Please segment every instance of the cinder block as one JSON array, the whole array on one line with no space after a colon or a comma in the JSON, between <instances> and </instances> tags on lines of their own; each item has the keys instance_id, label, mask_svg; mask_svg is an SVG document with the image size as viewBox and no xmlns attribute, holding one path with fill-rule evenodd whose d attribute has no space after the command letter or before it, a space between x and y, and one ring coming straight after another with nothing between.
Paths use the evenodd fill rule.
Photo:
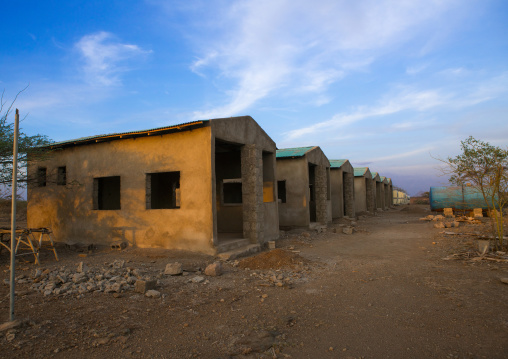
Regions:
<instances>
[{"instance_id":1,"label":"cinder block","mask_svg":"<svg viewBox=\"0 0 508 359\"><path fill-rule=\"evenodd\" d=\"M146 281L142 280L137 280L135 283L135 292L141 293L143 294L147 292L148 290L152 290L155 289L156 285L156 280L150 280Z\"/></svg>"}]
</instances>

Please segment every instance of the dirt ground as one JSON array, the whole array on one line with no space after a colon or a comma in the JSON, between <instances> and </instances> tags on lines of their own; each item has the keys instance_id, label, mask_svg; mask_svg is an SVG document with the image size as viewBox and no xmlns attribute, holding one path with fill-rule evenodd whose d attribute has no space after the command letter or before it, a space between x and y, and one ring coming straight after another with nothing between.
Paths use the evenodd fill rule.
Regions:
<instances>
[{"instance_id":1,"label":"dirt ground","mask_svg":"<svg viewBox=\"0 0 508 359\"><path fill-rule=\"evenodd\" d=\"M342 234L342 227L348 220L333 223L324 233L296 230L285 233L276 250L263 252L254 257L223 263L223 275L214 277L206 276L201 271L217 258L180 251L127 249L123 250L97 249L89 253L70 248L59 248L60 261L56 262L50 252L43 252L41 266L22 262L17 265L17 286L16 317L27 321L23 326L0 333L0 358L365 358L508 358L508 286L499 279L508 277L508 257L502 253L479 259L471 236L445 234L475 231L474 225L461 224L459 228L435 229L432 223L418 220L430 213L427 206L412 205L398 207L356 221L354 235ZM98 276L117 273L155 279L161 298L150 298L129 289L107 293L98 290L64 295L46 295L32 288L36 269L58 272L75 271L81 261ZM0 323L8 319L9 287L5 283L9 276L8 253L3 251L0 256ZM166 263L182 262L184 275L168 276L163 274Z\"/></svg>"}]
</instances>

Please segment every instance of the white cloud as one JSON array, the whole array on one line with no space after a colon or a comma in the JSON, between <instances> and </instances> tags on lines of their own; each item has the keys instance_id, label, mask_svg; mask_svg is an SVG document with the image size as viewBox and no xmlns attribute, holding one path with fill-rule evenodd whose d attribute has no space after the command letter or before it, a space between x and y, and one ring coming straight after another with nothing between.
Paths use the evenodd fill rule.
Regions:
<instances>
[{"instance_id":1,"label":"white cloud","mask_svg":"<svg viewBox=\"0 0 508 359\"><path fill-rule=\"evenodd\" d=\"M399 93L392 97L381 101L377 106L371 107L361 107L349 113L341 113L334 116L329 120L320 122L306 127L290 131L285 134L287 140L291 140L312 134L328 131L336 130L345 126L368 118L375 117L385 116L411 109L417 111L422 111L445 104L449 100L449 96L436 90L429 90L427 91L415 91L403 93Z\"/></svg>"},{"instance_id":2,"label":"white cloud","mask_svg":"<svg viewBox=\"0 0 508 359\"><path fill-rule=\"evenodd\" d=\"M497 97L501 94L508 92L508 87L507 74L503 74L472 86L456 89L438 89L416 90L405 88L382 99L377 105L368 107L360 107L350 112L337 114L328 120L319 122L302 128L293 130L284 134L287 141L293 140L313 134L328 132L339 129L356 122L375 117L379 117L397 114L406 111L426 113L439 108L444 108L456 110L473 106ZM393 125L395 129L403 129L403 127L413 127L417 124L407 122Z\"/></svg>"},{"instance_id":3,"label":"white cloud","mask_svg":"<svg viewBox=\"0 0 508 359\"><path fill-rule=\"evenodd\" d=\"M252 0L221 3L223 7L214 2L209 11L219 13L218 19L195 36L200 38L199 58L191 65L191 70L201 75L210 74L226 88L227 100L223 105L195 112L193 116L204 118L239 114L269 95L282 95L289 92L301 95L319 97L334 83L353 71L364 68L381 55L412 39L423 31L432 31L433 26L456 4L456 0L440 1L416 0L410 2L369 0L352 2L348 0L321 0L316 3L303 0ZM208 41L207 32L213 33L214 37Z\"/></svg>"},{"instance_id":4,"label":"white cloud","mask_svg":"<svg viewBox=\"0 0 508 359\"><path fill-rule=\"evenodd\" d=\"M391 161L395 159L399 159L403 158L412 157L418 154L420 154L426 152L431 153L429 152L435 148L434 146L424 146L424 147L409 151L406 151L401 153L397 153L392 155L375 158L370 159L371 162Z\"/></svg>"},{"instance_id":5,"label":"white cloud","mask_svg":"<svg viewBox=\"0 0 508 359\"><path fill-rule=\"evenodd\" d=\"M127 60L140 55L148 53L148 52L133 44L124 44L117 41L113 34L104 31L84 36L74 45L81 55L84 61L83 69L87 82L98 85L108 86L121 84L119 76L121 73L129 70L126 64Z\"/></svg>"},{"instance_id":6,"label":"white cloud","mask_svg":"<svg viewBox=\"0 0 508 359\"><path fill-rule=\"evenodd\" d=\"M428 64L423 64L421 65L411 66L406 69L406 74L410 75L414 75L419 73L425 70L428 66Z\"/></svg>"}]
</instances>

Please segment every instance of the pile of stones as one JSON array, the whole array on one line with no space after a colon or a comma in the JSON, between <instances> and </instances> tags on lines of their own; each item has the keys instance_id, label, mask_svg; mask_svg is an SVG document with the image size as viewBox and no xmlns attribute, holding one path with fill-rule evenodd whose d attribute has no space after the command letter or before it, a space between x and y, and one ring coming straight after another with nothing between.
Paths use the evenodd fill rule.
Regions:
<instances>
[{"instance_id":1,"label":"pile of stones","mask_svg":"<svg viewBox=\"0 0 508 359\"><path fill-rule=\"evenodd\" d=\"M115 260L113 263L109 264L109 268L90 268L81 261L75 270L64 267L52 270L48 269L42 270L37 268L31 277L22 276L18 277L17 283L26 283L31 284L29 290L38 291L45 296L56 295L66 296L71 295L83 296L86 293L94 292L113 293L121 293L130 290L134 290L137 281L150 281L149 277L143 275L138 269L126 268L124 260Z\"/></svg>"}]
</instances>

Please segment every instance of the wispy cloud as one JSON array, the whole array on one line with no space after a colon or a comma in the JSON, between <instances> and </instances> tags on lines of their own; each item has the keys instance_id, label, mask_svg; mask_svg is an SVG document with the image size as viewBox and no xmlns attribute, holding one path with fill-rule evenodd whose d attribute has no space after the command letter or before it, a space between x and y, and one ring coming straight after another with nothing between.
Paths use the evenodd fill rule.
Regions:
<instances>
[{"instance_id":1,"label":"wispy cloud","mask_svg":"<svg viewBox=\"0 0 508 359\"><path fill-rule=\"evenodd\" d=\"M427 91L416 91L403 93L399 93L391 98L382 100L377 106L369 107L361 107L349 113L341 113L334 116L329 120L324 121L285 133L286 139L291 140L320 132L336 130L345 126L368 118L385 116L411 109L417 111L422 111L445 104L449 100L449 96L437 90L429 90Z\"/></svg>"},{"instance_id":2,"label":"wispy cloud","mask_svg":"<svg viewBox=\"0 0 508 359\"><path fill-rule=\"evenodd\" d=\"M356 122L371 118L392 115L407 111L425 113L438 108L446 108L456 110L476 105L483 102L488 101L504 93L508 92L508 87L507 74L500 75L465 89L436 89L416 90L408 88L404 88L381 99L377 105L366 107L359 107L350 112L340 113L327 120L323 121L301 128L284 133L285 140L294 140L301 137L319 133L327 132L339 129ZM392 127L399 130L405 127L412 128L418 123L412 122L402 122L404 123L394 124Z\"/></svg>"},{"instance_id":3,"label":"wispy cloud","mask_svg":"<svg viewBox=\"0 0 508 359\"><path fill-rule=\"evenodd\" d=\"M84 62L83 71L87 82L98 85L108 86L121 84L120 74L129 70L128 60L133 58L151 52L144 50L137 45L121 43L117 40L113 34L103 31L96 33L87 35L82 37L75 45L81 56Z\"/></svg>"},{"instance_id":4,"label":"wispy cloud","mask_svg":"<svg viewBox=\"0 0 508 359\"><path fill-rule=\"evenodd\" d=\"M326 98L322 96L330 86L351 72L369 66L377 57L410 40L423 31L431 31L433 24L443 18L449 9L456 5L456 0L435 1L417 0L409 2L368 0L359 2L328 0L322 0L317 4L302 0L252 0L232 2L222 7L214 3L214 11L220 13L220 21L201 31L195 36L207 38L206 30L214 33L214 37L207 41L201 39L198 58L191 66L191 70L203 76L213 76L225 90L226 98L223 105L195 112L193 116L204 118L239 114L267 96L282 96L288 93ZM324 101L313 101L319 105Z\"/></svg>"},{"instance_id":5,"label":"wispy cloud","mask_svg":"<svg viewBox=\"0 0 508 359\"><path fill-rule=\"evenodd\" d=\"M411 157L425 152L429 153L436 147L432 146L424 146L424 147L416 149L410 151L406 151L402 153L398 153L391 155L379 157L371 159L369 160L372 162L392 161L396 159Z\"/></svg>"}]
</instances>

